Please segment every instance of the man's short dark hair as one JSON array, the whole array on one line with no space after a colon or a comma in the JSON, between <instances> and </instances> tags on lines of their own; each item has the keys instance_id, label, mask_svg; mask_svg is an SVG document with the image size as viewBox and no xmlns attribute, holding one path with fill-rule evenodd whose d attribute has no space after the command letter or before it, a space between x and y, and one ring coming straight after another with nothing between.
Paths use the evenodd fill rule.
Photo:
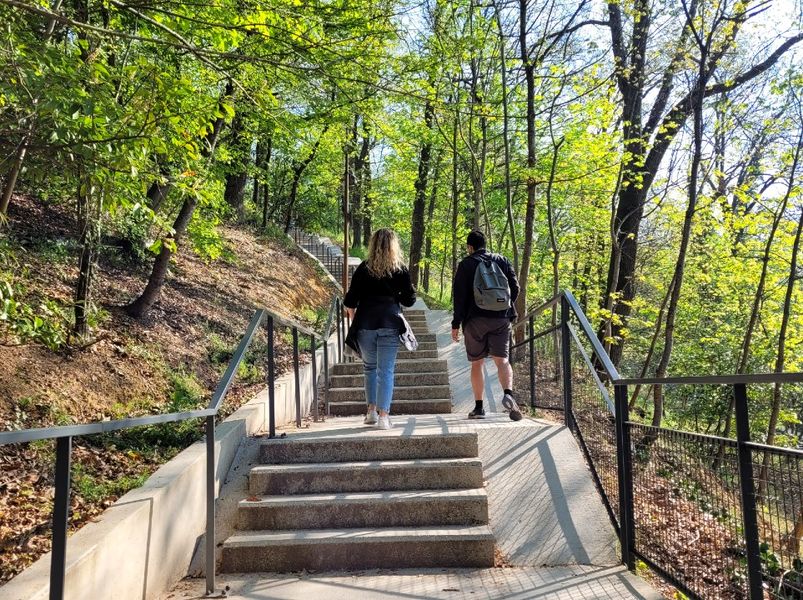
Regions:
<instances>
[{"instance_id":1,"label":"man's short dark hair","mask_svg":"<svg viewBox=\"0 0 803 600\"><path fill-rule=\"evenodd\" d=\"M486 244L486 239L484 233L478 230L472 230L468 235L467 240L467 244L476 250L480 249L485 248Z\"/></svg>"}]
</instances>

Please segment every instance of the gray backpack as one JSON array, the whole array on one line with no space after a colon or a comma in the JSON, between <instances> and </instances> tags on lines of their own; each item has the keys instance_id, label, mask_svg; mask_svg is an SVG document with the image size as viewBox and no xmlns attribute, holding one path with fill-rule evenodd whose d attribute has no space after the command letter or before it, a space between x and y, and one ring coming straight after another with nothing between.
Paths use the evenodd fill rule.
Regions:
<instances>
[{"instance_id":1,"label":"gray backpack","mask_svg":"<svg viewBox=\"0 0 803 600\"><path fill-rule=\"evenodd\" d=\"M511 305L510 289L508 279L496 261L491 258L475 257L478 261L474 276L474 300L479 309L494 311L501 311L509 309Z\"/></svg>"}]
</instances>

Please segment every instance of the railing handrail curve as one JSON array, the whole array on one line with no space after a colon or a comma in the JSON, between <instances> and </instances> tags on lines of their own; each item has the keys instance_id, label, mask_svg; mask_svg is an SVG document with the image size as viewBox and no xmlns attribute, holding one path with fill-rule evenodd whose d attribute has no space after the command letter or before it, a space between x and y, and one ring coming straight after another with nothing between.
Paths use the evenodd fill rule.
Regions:
<instances>
[{"instance_id":1,"label":"railing handrail curve","mask_svg":"<svg viewBox=\"0 0 803 600\"><path fill-rule=\"evenodd\" d=\"M591 345L595 356L606 373L611 385L678 385L722 385L745 384L803 383L803 372L790 372L688 376L676 376L660 378L652 377L644 377L630 378L621 376L594 332L587 318L571 292L563 289L559 294L548 300L518 319L514 327L522 327L532 318L537 317L545 311L560 302L561 298L565 298L578 321L585 336ZM528 340L517 342L516 346L520 346ZM540 335L540 333L531 332L530 335Z\"/></svg>"}]
</instances>

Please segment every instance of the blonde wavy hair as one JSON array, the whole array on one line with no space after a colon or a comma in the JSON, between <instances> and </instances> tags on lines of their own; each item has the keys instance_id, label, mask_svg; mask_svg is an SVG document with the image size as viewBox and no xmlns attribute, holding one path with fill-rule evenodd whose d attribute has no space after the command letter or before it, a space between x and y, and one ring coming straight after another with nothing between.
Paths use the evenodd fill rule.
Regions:
<instances>
[{"instance_id":1,"label":"blonde wavy hair","mask_svg":"<svg viewBox=\"0 0 803 600\"><path fill-rule=\"evenodd\" d=\"M404 266L402 254L398 237L394 230L384 228L375 231L370 240L368 251L368 256L366 260L368 269L371 274L378 278L389 277L395 272L401 270Z\"/></svg>"}]
</instances>

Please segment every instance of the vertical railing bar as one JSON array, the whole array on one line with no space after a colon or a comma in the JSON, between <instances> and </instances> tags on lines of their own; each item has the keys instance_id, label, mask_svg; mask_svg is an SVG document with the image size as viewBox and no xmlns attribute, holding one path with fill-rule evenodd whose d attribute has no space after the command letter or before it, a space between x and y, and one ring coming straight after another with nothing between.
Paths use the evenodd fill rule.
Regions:
<instances>
[{"instance_id":1,"label":"vertical railing bar","mask_svg":"<svg viewBox=\"0 0 803 600\"><path fill-rule=\"evenodd\" d=\"M215 445L215 416L208 416L206 420L206 520L205 547L205 560L206 564L205 573L207 595L214 593L215 589L215 574L216 561L215 550L216 546L215 541L216 534L215 529L215 498L216 494L215 485L216 466Z\"/></svg>"},{"instance_id":2,"label":"vertical railing bar","mask_svg":"<svg viewBox=\"0 0 803 600\"><path fill-rule=\"evenodd\" d=\"M52 545L50 579L50 600L62 600L64 596L66 565L66 551L70 501L70 482L72 437L61 437L56 440L55 491L52 521Z\"/></svg>"},{"instance_id":3,"label":"vertical railing bar","mask_svg":"<svg viewBox=\"0 0 803 600\"><path fill-rule=\"evenodd\" d=\"M561 296L561 352L562 360L563 392L565 425L570 429L572 428L572 386L571 355L569 321L570 306L568 301L565 296Z\"/></svg>"},{"instance_id":4,"label":"vertical railing bar","mask_svg":"<svg viewBox=\"0 0 803 600\"><path fill-rule=\"evenodd\" d=\"M301 404L300 370L299 361L299 342L298 331L296 327L292 327L293 357L293 361L295 388L296 421L296 427L300 428L302 415Z\"/></svg>"},{"instance_id":5,"label":"vertical railing bar","mask_svg":"<svg viewBox=\"0 0 803 600\"><path fill-rule=\"evenodd\" d=\"M323 359L324 381L324 391L325 413L327 417L330 416L328 397L329 383L329 347L328 347L331 331L327 331L323 346Z\"/></svg>"},{"instance_id":6,"label":"vertical railing bar","mask_svg":"<svg viewBox=\"0 0 803 600\"><path fill-rule=\"evenodd\" d=\"M336 319L337 341L337 350L338 362L342 362L342 349L341 328L340 324L342 317L342 309L341 304L339 298L336 302Z\"/></svg>"},{"instance_id":7,"label":"vertical railing bar","mask_svg":"<svg viewBox=\"0 0 803 600\"><path fill-rule=\"evenodd\" d=\"M314 423L319 421L318 390L317 371L317 356L316 339L314 335L310 335L310 339L311 343L312 379L313 413Z\"/></svg>"},{"instance_id":8,"label":"vertical railing bar","mask_svg":"<svg viewBox=\"0 0 803 600\"><path fill-rule=\"evenodd\" d=\"M267 321L268 368L268 392L269 426L269 437L272 438L276 436L275 427L275 368L274 345L274 318L269 315Z\"/></svg>"},{"instance_id":9,"label":"vertical railing bar","mask_svg":"<svg viewBox=\"0 0 803 600\"><path fill-rule=\"evenodd\" d=\"M530 383L530 405L534 410L536 401L536 392L535 388L536 382L536 371L534 345L534 317L530 315L529 322L529 361L530 367L529 371Z\"/></svg>"},{"instance_id":10,"label":"vertical railing bar","mask_svg":"<svg viewBox=\"0 0 803 600\"><path fill-rule=\"evenodd\" d=\"M740 482L743 525L745 538L748 573L748 581L751 600L763 600L759 534L757 519L754 474L753 469L752 452L749 446L750 438L749 416L746 384L734 384L735 411Z\"/></svg>"},{"instance_id":11,"label":"vertical railing bar","mask_svg":"<svg viewBox=\"0 0 803 600\"><path fill-rule=\"evenodd\" d=\"M615 395L615 419L617 439L617 473L619 496L619 523L620 541L623 564L630 570L635 570L635 564L633 552L635 541L635 529L633 495L632 466L632 449L630 439L630 432L628 428L629 414L627 385L616 385L614 389Z\"/></svg>"}]
</instances>

